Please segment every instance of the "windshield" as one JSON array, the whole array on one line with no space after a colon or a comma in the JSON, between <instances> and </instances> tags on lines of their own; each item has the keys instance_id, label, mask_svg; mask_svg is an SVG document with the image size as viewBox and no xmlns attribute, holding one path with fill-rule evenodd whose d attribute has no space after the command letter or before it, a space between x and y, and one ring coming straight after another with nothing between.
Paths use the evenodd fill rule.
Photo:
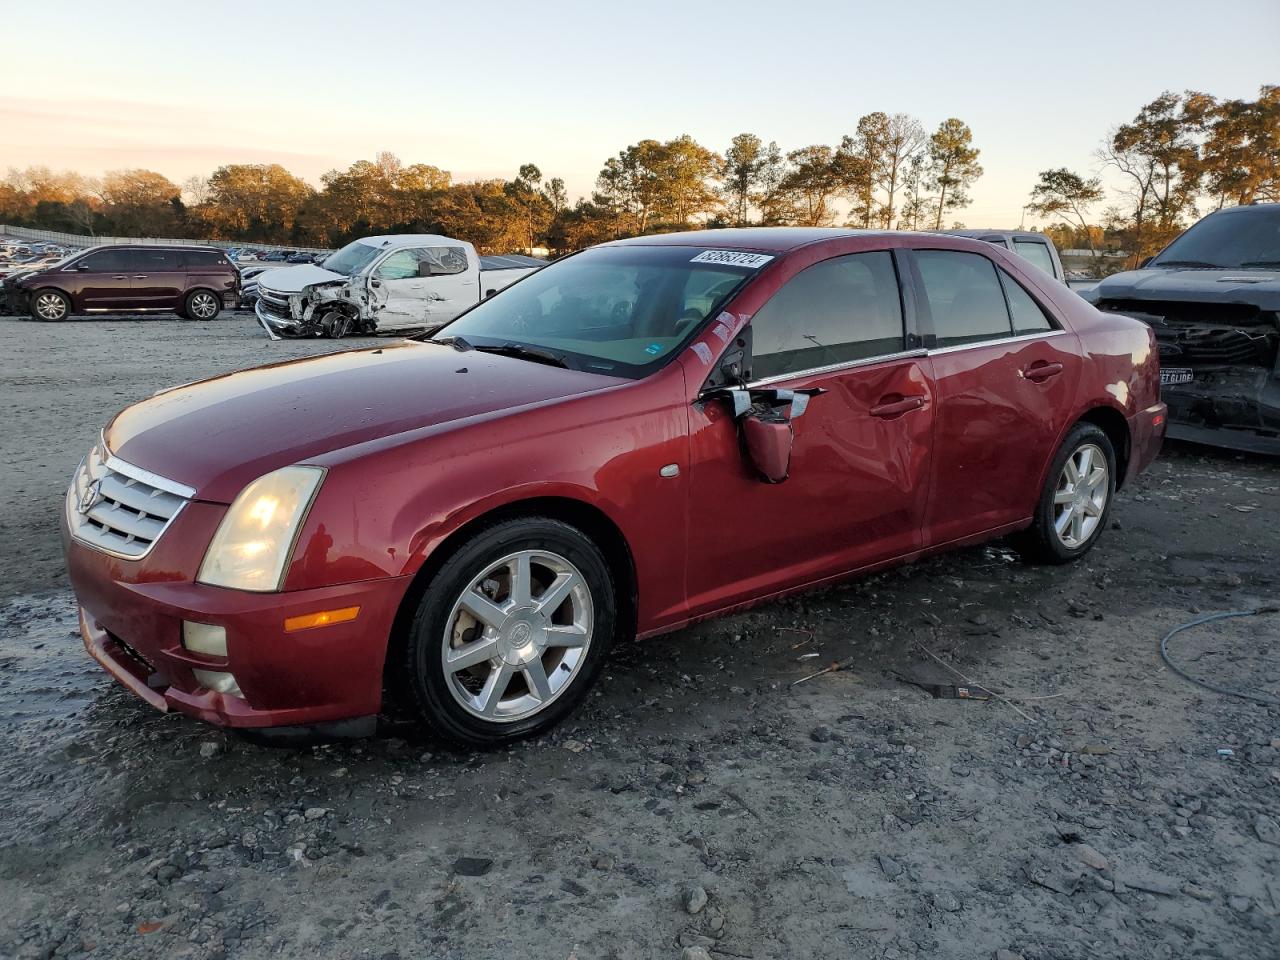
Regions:
<instances>
[{"instance_id":1,"label":"windshield","mask_svg":"<svg viewBox=\"0 0 1280 960\"><path fill-rule=\"evenodd\" d=\"M690 340L703 321L731 297L755 271L773 258L761 255L708 252L702 248L627 246L592 249L552 264L480 304L438 332L435 339L459 338L480 349L514 344L550 350L572 368L629 377L644 377ZM733 258L750 264L717 262Z\"/></svg>"},{"instance_id":2,"label":"windshield","mask_svg":"<svg viewBox=\"0 0 1280 960\"><path fill-rule=\"evenodd\" d=\"M348 276L358 273L372 261L380 252L381 248L367 244L362 241L354 241L326 258L322 264L323 268L333 272Z\"/></svg>"},{"instance_id":3,"label":"windshield","mask_svg":"<svg viewBox=\"0 0 1280 960\"><path fill-rule=\"evenodd\" d=\"M1238 208L1227 212L1210 215L1191 227L1156 257L1150 266L1180 266L1219 267L1231 269L1280 267L1280 205Z\"/></svg>"}]
</instances>

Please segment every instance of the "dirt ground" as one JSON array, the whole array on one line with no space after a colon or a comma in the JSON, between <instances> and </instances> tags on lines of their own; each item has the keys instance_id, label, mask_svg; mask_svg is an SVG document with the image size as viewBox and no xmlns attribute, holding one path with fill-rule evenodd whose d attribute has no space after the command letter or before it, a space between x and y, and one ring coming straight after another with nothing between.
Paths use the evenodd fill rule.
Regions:
<instances>
[{"instance_id":1,"label":"dirt ground","mask_svg":"<svg viewBox=\"0 0 1280 960\"><path fill-rule=\"evenodd\" d=\"M0 957L315 958L951 958L1280 958L1280 709L1202 691L1165 669L1156 650L1161 634L1201 612L1244 609L1280 600L1280 463L1175 444L1115 505L1112 527L1086 561L1064 569L1024 566L1003 543L974 548L621 649L585 710L545 739L489 755L455 754L400 728L372 740L293 750L263 748L181 717L159 715L116 686L83 652L59 555L55 519L69 474L112 411L163 386L254 364L335 348L332 343L268 343L243 316L209 324L103 319L46 326L3 317L0 544ZM1173 652L1196 675L1274 698L1280 695L1280 614L1223 621L1175 637ZM962 685L951 669L1001 692L1005 700L938 699L902 678ZM844 657L849 669L795 682Z\"/></svg>"}]
</instances>

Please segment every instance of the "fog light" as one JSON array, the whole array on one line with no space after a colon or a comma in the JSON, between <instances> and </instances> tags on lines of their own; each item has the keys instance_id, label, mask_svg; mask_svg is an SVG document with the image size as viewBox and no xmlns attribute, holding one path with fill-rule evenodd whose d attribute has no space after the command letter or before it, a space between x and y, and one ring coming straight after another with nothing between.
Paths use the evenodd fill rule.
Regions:
<instances>
[{"instance_id":1,"label":"fog light","mask_svg":"<svg viewBox=\"0 0 1280 960\"><path fill-rule=\"evenodd\" d=\"M225 658L228 652L225 627L194 622L182 621L182 645L191 652Z\"/></svg>"},{"instance_id":2,"label":"fog light","mask_svg":"<svg viewBox=\"0 0 1280 960\"><path fill-rule=\"evenodd\" d=\"M234 676L228 672L212 671L193 668L192 672L195 679L200 685L208 689L223 694L243 698L243 695Z\"/></svg>"}]
</instances>

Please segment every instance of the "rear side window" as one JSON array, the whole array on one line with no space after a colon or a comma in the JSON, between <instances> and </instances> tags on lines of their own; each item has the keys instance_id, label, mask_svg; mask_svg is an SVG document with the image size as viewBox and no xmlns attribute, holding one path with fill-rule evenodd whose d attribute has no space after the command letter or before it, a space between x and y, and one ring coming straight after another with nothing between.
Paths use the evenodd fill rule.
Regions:
<instances>
[{"instance_id":1,"label":"rear side window","mask_svg":"<svg viewBox=\"0 0 1280 960\"><path fill-rule=\"evenodd\" d=\"M1018 335L1048 331L1054 328L1053 324L1040 306L1016 280L1004 270L1000 270L1000 278L1003 283L1013 324L1014 333Z\"/></svg>"},{"instance_id":2,"label":"rear side window","mask_svg":"<svg viewBox=\"0 0 1280 960\"><path fill-rule=\"evenodd\" d=\"M219 253L212 251L183 251L180 255L182 264L188 268L194 268L224 266L228 264L226 257Z\"/></svg>"},{"instance_id":3,"label":"rear side window","mask_svg":"<svg viewBox=\"0 0 1280 960\"><path fill-rule=\"evenodd\" d=\"M937 347L954 346L1011 336L1011 323L995 265L984 256L961 251L917 250L915 255L932 318Z\"/></svg>"},{"instance_id":4,"label":"rear side window","mask_svg":"<svg viewBox=\"0 0 1280 960\"><path fill-rule=\"evenodd\" d=\"M177 251L169 250L144 250L128 250L128 257L133 269L143 272L162 272L182 269Z\"/></svg>"},{"instance_id":5,"label":"rear side window","mask_svg":"<svg viewBox=\"0 0 1280 960\"><path fill-rule=\"evenodd\" d=\"M753 377L766 378L900 352L904 345L903 315L897 276L891 254L885 250L844 256L814 264L787 282L752 318Z\"/></svg>"},{"instance_id":6,"label":"rear side window","mask_svg":"<svg viewBox=\"0 0 1280 960\"><path fill-rule=\"evenodd\" d=\"M1042 270L1051 276L1055 276L1054 262L1048 247L1044 242L1020 240L1014 239L1014 252Z\"/></svg>"}]
</instances>

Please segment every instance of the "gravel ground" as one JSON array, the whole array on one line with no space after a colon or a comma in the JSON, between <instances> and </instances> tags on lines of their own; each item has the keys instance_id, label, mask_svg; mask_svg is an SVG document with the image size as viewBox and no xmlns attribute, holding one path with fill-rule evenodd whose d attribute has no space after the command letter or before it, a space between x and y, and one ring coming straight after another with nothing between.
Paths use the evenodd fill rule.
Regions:
<instances>
[{"instance_id":1,"label":"gravel ground","mask_svg":"<svg viewBox=\"0 0 1280 960\"><path fill-rule=\"evenodd\" d=\"M56 543L55 514L69 474L110 412L163 386L249 365L335 348L327 342L269 344L244 317L203 324L103 319L49 326L5 318L4 408L0 588L0 956L480 958L939 958L1280 957L1280 710L1199 690L1162 667L1158 637L1201 611L1241 609L1280 599L1280 473L1275 462L1174 445L1115 506L1112 528L1085 562L1066 568L1025 567L1002 543L974 548L621 649L586 709L546 739L484 756L452 753L402 728L372 740L296 750L262 748L181 717L159 715L115 686L83 653ZM1195 674L1280 697L1280 615L1225 621L1178 636L1173 648ZM937 699L910 681L956 684L953 670L1002 692L1004 700ZM849 669L794 682L844 657Z\"/></svg>"}]
</instances>

